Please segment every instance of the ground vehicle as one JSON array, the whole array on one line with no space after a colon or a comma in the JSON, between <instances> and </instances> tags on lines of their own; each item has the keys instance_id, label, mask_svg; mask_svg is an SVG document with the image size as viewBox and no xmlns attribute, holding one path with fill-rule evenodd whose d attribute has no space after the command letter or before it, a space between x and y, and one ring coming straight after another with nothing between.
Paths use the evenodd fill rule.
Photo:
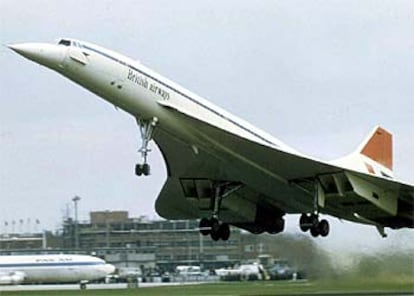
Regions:
<instances>
[{"instance_id":1,"label":"ground vehicle","mask_svg":"<svg viewBox=\"0 0 414 296\"><path fill-rule=\"evenodd\" d=\"M176 270L177 275L182 276L202 276L201 269L199 266L178 266L177 265Z\"/></svg>"},{"instance_id":2,"label":"ground vehicle","mask_svg":"<svg viewBox=\"0 0 414 296\"><path fill-rule=\"evenodd\" d=\"M261 280L265 277L263 277L264 272L263 271L263 267L259 264L243 264L235 268L229 269L218 269L216 270L216 274L220 276L220 279L225 281L254 280Z\"/></svg>"},{"instance_id":3,"label":"ground vehicle","mask_svg":"<svg viewBox=\"0 0 414 296\"><path fill-rule=\"evenodd\" d=\"M275 280L282 280L293 279L297 273L289 264L287 260L275 260L273 265L268 269L268 272L270 279Z\"/></svg>"}]
</instances>

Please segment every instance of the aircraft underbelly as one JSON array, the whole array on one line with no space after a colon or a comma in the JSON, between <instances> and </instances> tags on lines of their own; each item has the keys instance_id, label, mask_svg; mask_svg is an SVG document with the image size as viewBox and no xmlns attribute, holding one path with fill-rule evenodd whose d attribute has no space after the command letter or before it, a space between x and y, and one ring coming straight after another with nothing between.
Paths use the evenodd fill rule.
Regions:
<instances>
[{"instance_id":1,"label":"aircraft underbelly","mask_svg":"<svg viewBox=\"0 0 414 296\"><path fill-rule=\"evenodd\" d=\"M49 268L28 268L24 271L26 275L25 282L32 283L39 283L62 282L74 282L82 280L89 280L93 279L97 277L95 271L86 267L81 267L53 268L47 267Z\"/></svg>"},{"instance_id":2,"label":"aircraft underbelly","mask_svg":"<svg viewBox=\"0 0 414 296\"><path fill-rule=\"evenodd\" d=\"M167 163L167 168L169 172L169 176L156 202L156 210L162 216L169 219L185 219L207 217L211 215L214 195L211 182L220 181L231 181L243 183L243 188L223 200L220 216L223 221L232 222L251 222L255 220L258 204L263 204L267 207L288 213L297 213L306 212L312 205L312 197L290 185L286 184L254 166L249 162L236 161L241 157L245 156L219 149L221 148L207 141L204 146L199 143L193 144L184 138L180 139L170 133L159 129L156 134L155 139L161 150Z\"/></svg>"},{"instance_id":3,"label":"aircraft underbelly","mask_svg":"<svg viewBox=\"0 0 414 296\"><path fill-rule=\"evenodd\" d=\"M202 124L194 128L194 123L185 118L174 118L177 127L189 127L184 130L192 137L188 137L176 130L169 133L160 132L156 139L168 163L172 179L168 180L157 202L157 210L161 216L171 219L197 218L211 215L212 195L205 199L201 199L197 196L186 196L183 189L182 179L196 180L201 179L212 181L224 180L240 182L250 189L249 193L237 193L223 201L223 207L222 216L229 222L242 222L254 220L257 205L261 203L272 209L281 210L286 213L304 213L313 211L313 187L308 190L302 190L293 182L295 173L295 163L276 159L269 159L267 155L262 153L253 146L245 146L240 142L234 142L234 138L219 130ZM350 220L358 221L352 214L356 213L370 219L396 214L398 197L393 193L379 191L376 186L357 177L340 172L323 175L319 180L327 182L326 187L332 186L336 188L334 194L326 193L326 205L320 211ZM175 194L169 194L170 187L173 182ZM306 172L306 168L298 166L298 170ZM186 155L186 162L181 161L182 155ZM182 135L180 140L171 134ZM177 200L177 194L183 198ZM170 199L174 200L171 204Z\"/></svg>"}]
</instances>

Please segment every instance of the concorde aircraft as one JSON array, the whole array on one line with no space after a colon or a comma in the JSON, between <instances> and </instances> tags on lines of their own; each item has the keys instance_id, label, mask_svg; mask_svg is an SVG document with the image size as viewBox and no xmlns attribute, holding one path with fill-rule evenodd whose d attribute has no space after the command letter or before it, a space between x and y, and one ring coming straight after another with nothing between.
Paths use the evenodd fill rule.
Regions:
<instances>
[{"instance_id":1,"label":"concorde aircraft","mask_svg":"<svg viewBox=\"0 0 414 296\"><path fill-rule=\"evenodd\" d=\"M48 255L22 255L0 256L0 284L5 285L27 283L59 283L76 282L80 283L80 287L84 290L88 281L103 278L115 271L115 267L101 259L96 257L84 255L58 254L50 254Z\"/></svg>"},{"instance_id":2,"label":"concorde aircraft","mask_svg":"<svg viewBox=\"0 0 414 296\"><path fill-rule=\"evenodd\" d=\"M140 151L143 162L135 166L135 175L144 176L151 174L147 158L150 151L147 144L154 139L166 163L167 178L155 204L156 210L161 216L170 219L191 219L200 218L200 232L204 235L210 235L213 240L227 240L231 234L229 224L255 233L278 233L284 230L286 214L300 214L299 226L302 231L309 231L313 237L328 235L330 228L327 220L319 218L321 213L347 220L376 226L381 236L386 236L384 228L414 228L414 186L395 179L393 175L392 135L382 127L377 126L355 152L336 161L326 162L302 154L268 134L167 79L137 61L110 50L87 42L66 38L54 44L42 43L29 43L8 45L12 50L29 59L61 74L135 117L138 123L142 144Z\"/></svg>"}]
</instances>

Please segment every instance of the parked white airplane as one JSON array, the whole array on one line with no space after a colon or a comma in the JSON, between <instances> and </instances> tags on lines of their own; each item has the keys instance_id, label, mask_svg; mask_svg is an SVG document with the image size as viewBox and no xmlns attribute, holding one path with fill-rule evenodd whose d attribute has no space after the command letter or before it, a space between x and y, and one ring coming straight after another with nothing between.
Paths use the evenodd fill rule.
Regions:
<instances>
[{"instance_id":1,"label":"parked white airplane","mask_svg":"<svg viewBox=\"0 0 414 296\"><path fill-rule=\"evenodd\" d=\"M140 128L142 142L141 153L144 163L136 165L135 171L138 176L149 174L150 168L147 162L148 144L153 138L160 149L166 163L168 177L156 201L156 211L166 219L189 219L200 218L200 232L215 239L228 240L230 233L229 224L257 233L277 233L284 230L284 214L302 213L299 224L303 231L310 231L313 236L328 236L329 224L325 219L319 220L319 212L351 221L375 225L384 237L384 226L395 229L414 226L414 186L392 178L392 135L381 127L376 127L359 149L345 158L332 162L325 162L301 154L275 138L165 78L135 60L93 44L72 39L61 39L58 44L32 43L9 45L12 50L33 61L60 73L135 117Z\"/></svg>"},{"instance_id":2,"label":"parked white airplane","mask_svg":"<svg viewBox=\"0 0 414 296\"><path fill-rule=\"evenodd\" d=\"M58 255L20 255L0 256L0 284L41 283L52 283L79 282L82 288L86 288L87 281L103 278L107 275L115 271L115 267L101 259L96 257L84 255L72 255L60 254Z\"/></svg>"}]
</instances>

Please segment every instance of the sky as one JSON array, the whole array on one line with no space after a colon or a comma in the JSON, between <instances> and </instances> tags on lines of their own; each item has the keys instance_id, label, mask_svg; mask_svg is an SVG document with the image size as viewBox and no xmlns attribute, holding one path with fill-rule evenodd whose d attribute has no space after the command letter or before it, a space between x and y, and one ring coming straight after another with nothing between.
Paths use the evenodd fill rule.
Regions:
<instances>
[{"instance_id":1,"label":"sky","mask_svg":"<svg viewBox=\"0 0 414 296\"><path fill-rule=\"evenodd\" d=\"M134 164L139 161L139 132L133 118L59 75L17 55L4 45L11 43L28 42L54 42L61 37L70 37L102 45L138 60L165 76L268 132L299 151L324 160L331 160L351 153L376 125L380 124L394 134L394 171L399 179L414 183L414 149L414 2L410 1L192 1L188 0L166 1L157 0L147 1L32 1L0 0L0 210L0 232L11 231L11 221L21 221L14 228L24 231L35 228L58 229L64 216L73 216L73 196L80 196L79 220L87 220L89 211L104 210L127 210L132 217L144 215L155 219L154 202L166 178L166 169L157 147L153 145L150 157L152 176L138 179L134 174ZM331 223L331 236L317 242L334 252L342 248L370 251L381 246L408 248L414 244L414 233L410 230L389 231L388 239L381 239L374 228L341 221L328 217ZM298 231L296 215L287 219L287 232Z\"/></svg>"}]
</instances>

